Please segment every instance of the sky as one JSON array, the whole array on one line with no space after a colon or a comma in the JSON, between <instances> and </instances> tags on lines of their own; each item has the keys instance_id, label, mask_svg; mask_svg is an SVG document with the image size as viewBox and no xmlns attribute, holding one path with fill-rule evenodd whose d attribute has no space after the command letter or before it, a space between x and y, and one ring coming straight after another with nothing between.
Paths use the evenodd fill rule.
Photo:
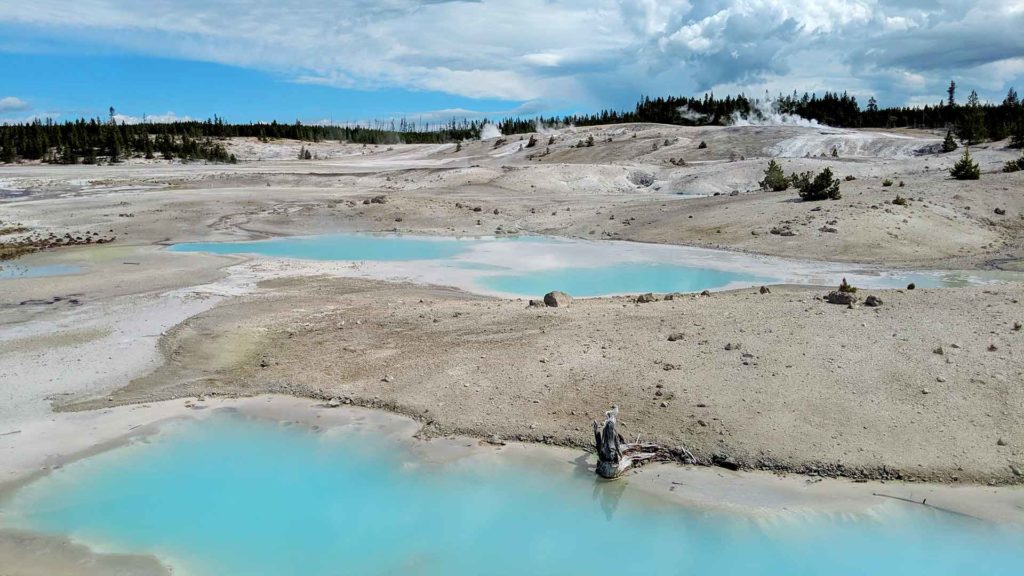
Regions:
<instances>
[{"instance_id":1,"label":"sky","mask_svg":"<svg viewBox=\"0 0 1024 576\"><path fill-rule=\"evenodd\" d=\"M357 122L402 117L422 122L591 112L606 108L630 109L641 95L764 94L847 91L864 103L873 95L881 105L927 104L942 100L951 78L958 83L961 101L972 88L985 100L1000 102L1012 85L1024 91L1024 0L586 0L273 0L3 0L0 4L0 122L104 116L112 105L123 121L221 117L229 121Z\"/></svg>"}]
</instances>

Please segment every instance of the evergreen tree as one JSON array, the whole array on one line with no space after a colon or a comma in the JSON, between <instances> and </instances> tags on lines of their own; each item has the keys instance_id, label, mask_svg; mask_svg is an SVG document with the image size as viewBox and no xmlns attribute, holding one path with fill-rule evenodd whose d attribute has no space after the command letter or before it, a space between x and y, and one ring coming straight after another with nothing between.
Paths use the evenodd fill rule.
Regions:
<instances>
[{"instance_id":1,"label":"evergreen tree","mask_svg":"<svg viewBox=\"0 0 1024 576\"><path fill-rule=\"evenodd\" d=\"M948 97L947 104L951 109L956 107L955 97L956 85L955 81L951 80L948 88L947 89Z\"/></svg>"},{"instance_id":2,"label":"evergreen tree","mask_svg":"<svg viewBox=\"0 0 1024 576\"><path fill-rule=\"evenodd\" d=\"M965 149L961 158L949 171L952 177L958 180L978 180L980 177L980 169L978 164L972 160L969 154L969 150Z\"/></svg>"},{"instance_id":3,"label":"evergreen tree","mask_svg":"<svg viewBox=\"0 0 1024 576\"><path fill-rule=\"evenodd\" d=\"M830 168L826 168L812 179L810 172L806 172L794 178L794 185L798 187L799 195L803 201L813 201L829 199L836 200L841 198L841 193L839 187L840 183L839 180L834 178Z\"/></svg>"},{"instance_id":4,"label":"evergreen tree","mask_svg":"<svg viewBox=\"0 0 1024 576\"><path fill-rule=\"evenodd\" d=\"M774 191L784 191L789 187L790 183L779 164L773 158L770 162L767 168L764 172L764 178L760 183L762 189Z\"/></svg>"},{"instance_id":5,"label":"evergreen tree","mask_svg":"<svg viewBox=\"0 0 1024 576\"><path fill-rule=\"evenodd\" d=\"M942 152L947 153L956 150L958 146L954 137L952 131L948 131L942 145Z\"/></svg>"},{"instance_id":6,"label":"evergreen tree","mask_svg":"<svg viewBox=\"0 0 1024 576\"><path fill-rule=\"evenodd\" d=\"M957 127L957 135L961 141L968 145L983 142L987 137L987 132L984 114L976 91L972 91L968 99L967 104L961 112L959 121Z\"/></svg>"}]
</instances>

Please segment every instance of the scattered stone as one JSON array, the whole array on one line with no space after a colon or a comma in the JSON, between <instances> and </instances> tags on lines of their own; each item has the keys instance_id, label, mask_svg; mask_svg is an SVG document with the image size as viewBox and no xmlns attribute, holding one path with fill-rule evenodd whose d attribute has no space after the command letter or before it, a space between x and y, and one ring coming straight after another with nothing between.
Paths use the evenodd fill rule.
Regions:
<instances>
[{"instance_id":1,"label":"scattered stone","mask_svg":"<svg viewBox=\"0 0 1024 576\"><path fill-rule=\"evenodd\" d=\"M658 297L651 293L647 293L641 295L636 298L635 302L639 304L650 303L658 301Z\"/></svg>"},{"instance_id":2,"label":"scattered stone","mask_svg":"<svg viewBox=\"0 0 1024 576\"><path fill-rule=\"evenodd\" d=\"M1021 331L1023 327L1021 322L1014 322L1013 327L1013 331Z\"/></svg>"},{"instance_id":3,"label":"scattered stone","mask_svg":"<svg viewBox=\"0 0 1024 576\"><path fill-rule=\"evenodd\" d=\"M856 295L852 293L837 290L829 293L826 297L826 301L831 304L846 305L852 306L858 299Z\"/></svg>"},{"instance_id":4,"label":"scattered stone","mask_svg":"<svg viewBox=\"0 0 1024 576\"><path fill-rule=\"evenodd\" d=\"M738 350L741 348L741 344L737 343L725 343L727 344L724 347L725 351Z\"/></svg>"},{"instance_id":5,"label":"scattered stone","mask_svg":"<svg viewBox=\"0 0 1024 576\"><path fill-rule=\"evenodd\" d=\"M864 305L870 307L880 307L883 303L881 299L873 295L870 295L865 298Z\"/></svg>"},{"instance_id":6,"label":"scattered stone","mask_svg":"<svg viewBox=\"0 0 1024 576\"><path fill-rule=\"evenodd\" d=\"M332 398L328 400L327 405L328 407L335 408L340 406L341 405L341 401L340 399L336 397L332 397Z\"/></svg>"},{"instance_id":7,"label":"scattered stone","mask_svg":"<svg viewBox=\"0 0 1024 576\"><path fill-rule=\"evenodd\" d=\"M681 340L683 340L685 336L683 333L673 333L668 336L668 341L673 342Z\"/></svg>"},{"instance_id":8,"label":"scattered stone","mask_svg":"<svg viewBox=\"0 0 1024 576\"><path fill-rule=\"evenodd\" d=\"M994 211L995 214L1000 215L1004 215L1006 214L1006 210L1002 208L996 208Z\"/></svg>"},{"instance_id":9,"label":"scattered stone","mask_svg":"<svg viewBox=\"0 0 1024 576\"><path fill-rule=\"evenodd\" d=\"M710 291L708 290L703 290L700 294L700 296L710 297L712 295Z\"/></svg>"},{"instance_id":10,"label":"scattered stone","mask_svg":"<svg viewBox=\"0 0 1024 576\"><path fill-rule=\"evenodd\" d=\"M394 379L393 377L389 375L385 375L382 379L383 382L390 383L394 381Z\"/></svg>"},{"instance_id":11,"label":"scattered stone","mask_svg":"<svg viewBox=\"0 0 1024 576\"><path fill-rule=\"evenodd\" d=\"M922 394L926 395L931 393L930 389L926 388L923 388L921 391Z\"/></svg>"},{"instance_id":12,"label":"scattered stone","mask_svg":"<svg viewBox=\"0 0 1024 576\"><path fill-rule=\"evenodd\" d=\"M544 302L547 307L565 307L569 306L572 300L571 296L561 291L554 291L547 293L544 297Z\"/></svg>"},{"instance_id":13,"label":"scattered stone","mask_svg":"<svg viewBox=\"0 0 1024 576\"><path fill-rule=\"evenodd\" d=\"M761 286L759 289L759 293L763 295L765 294L769 294L771 292L769 288L766 286Z\"/></svg>"},{"instance_id":14,"label":"scattered stone","mask_svg":"<svg viewBox=\"0 0 1024 576\"><path fill-rule=\"evenodd\" d=\"M933 349L933 353L939 355L943 355L944 353L944 349L940 346Z\"/></svg>"},{"instance_id":15,"label":"scattered stone","mask_svg":"<svg viewBox=\"0 0 1024 576\"><path fill-rule=\"evenodd\" d=\"M1004 439L1000 437L997 441L996 445L997 444L999 446L1007 446L1008 444Z\"/></svg>"},{"instance_id":16,"label":"scattered stone","mask_svg":"<svg viewBox=\"0 0 1024 576\"><path fill-rule=\"evenodd\" d=\"M727 456L715 454L712 458L712 462L717 466L733 471L739 470L739 464L734 458Z\"/></svg>"},{"instance_id":17,"label":"scattered stone","mask_svg":"<svg viewBox=\"0 0 1024 576\"><path fill-rule=\"evenodd\" d=\"M546 305L544 301L542 300L531 299L530 301L529 299L528 307L537 308L545 307Z\"/></svg>"},{"instance_id":18,"label":"scattered stone","mask_svg":"<svg viewBox=\"0 0 1024 576\"><path fill-rule=\"evenodd\" d=\"M663 400L660 404L661 409L662 408L666 408L668 407L668 403L664 401Z\"/></svg>"},{"instance_id":19,"label":"scattered stone","mask_svg":"<svg viewBox=\"0 0 1024 576\"><path fill-rule=\"evenodd\" d=\"M370 203L375 204L383 204L387 203L387 197L384 195L377 195L370 199Z\"/></svg>"},{"instance_id":20,"label":"scattered stone","mask_svg":"<svg viewBox=\"0 0 1024 576\"><path fill-rule=\"evenodd\" d=\"M916 289L916 284L914 283L909 283L906 289L908 290L912 290Z\"/></svg>"},{"instance_id":21,"label":"scattered stone","mask_svg":"<svg viewBox=\"0 0 1024 576\"><path fill-rule=\"evenodd\" d=\"M998 350L998 346L997 345L993 343L988 346L987 350L991 352L994 352Z\"/></svg>"},{"instance_id":22,"label":"scattered stone","mask_svg":"<svg viewBox=\"0 0 1024 576\"><path fill-rule=\"evenodd\" d=\"M828 226L822 226L819 230L820 232L827 233L838 233L838 229L834 227Z\"/></svg>"},{"instance_id":23,"label":"scattered stone","mask_svg":"<svg viewBox=\"0 0 1024 576\"><path fill-rule=\"evenodd\" d=\"M936 378L936 381L939 383L944 383L947 381L945 377L940 376Z\"/></svg>"}]
</instances>

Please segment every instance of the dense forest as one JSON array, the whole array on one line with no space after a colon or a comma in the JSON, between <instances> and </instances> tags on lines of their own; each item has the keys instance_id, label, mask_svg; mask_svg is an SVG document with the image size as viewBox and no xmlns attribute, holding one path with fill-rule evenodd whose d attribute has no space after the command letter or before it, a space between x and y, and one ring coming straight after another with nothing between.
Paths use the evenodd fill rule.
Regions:
<instances>
[{"instance_id":1,"label":"dense forest","mask_svg":"<svg viewBox=\"0 0 1024 576\"><path fill-rule=\"evenodd\" d=\"M792 115L830 126L853 128L898 128L902 127L951 130L962 141L969 144L1011 137L1013 146L1024 147L1024 105L1012 87L1000 104L981 103L973 90L963 104L957 103L955 82L947 90L948 98L931 106L879 108L873 97L869 99L865 108L861 108L856 98L847 94L826 92L823 96L805 93L757 100L742 95L717 98L711 93L701 97L643 97L631 111L604 110L595 114L533 119L509 118L498 124L502 132L508 134L535 131L535 121L545 126L581 126L637 122L645 122L681 125L726 125L741 122L757 123L767 121L771 115Z\"/></svg>"},{"instance_id":2,"label":"dense forest","mask_svg":"<svg viewBox=\"0 0 1024 576\"><path fill-rule=\"evenodd\" d=\"M421 128L407 121L379 123L371 127L357 126L330 126L280 123L228 124L218 117L203 122L187 121L168 123L117 123L112 108L109 120L94 119L60 123L39 121L24 124L0 125L0 162L8 163L20 160L41 160L45 162L69 164L107 162L116 163L127 157L161 158L166 160L234 162L221 140L233 137L254 137L264 141L279 139L292 139L313 142L332 140L362 144L441 143L479 138L484 121L451 122L440 126L425 125Z\"/></svg>"},{"instance_id":3,"label":"dense forest","mask_svg":"<svg viewBox=\"0 0 1024 576\"><path fill-rule=\"evenodd\" d=\"M253 137L261 140L292 139L313 142L332 140L361 144L444 143L478 139L487 120L451 122L446 124L418 126L405 120L376 123L370 127L270 123L230 124L215 116L213 120L164 123L118 123L112 107L109 119L78 120L59 123L51 121L0 125L0 163L28 160L70 164L120 161L128 157L235 162L221 141L233 137ZM760 123L774 116L790 115L836 127L891 128L906 127L948 130L967 145L1010 137L1012 146L1024 148L1024 104L1012 87L1001 103L982 103L973 90L963 104L957 101L955 83L950 82L947 99L930 106L879 108L872 97L862 109L855 98L845 93L807 94L754 99L741 95L716 98L712 93L699 97L643 97L631 111L604 110L594 114L544 118L508 118L497 124L503 135L533 132L540 126L578 126L638 122L684 125L727 125L741 122Z\"/></svg>"}]
</instances>

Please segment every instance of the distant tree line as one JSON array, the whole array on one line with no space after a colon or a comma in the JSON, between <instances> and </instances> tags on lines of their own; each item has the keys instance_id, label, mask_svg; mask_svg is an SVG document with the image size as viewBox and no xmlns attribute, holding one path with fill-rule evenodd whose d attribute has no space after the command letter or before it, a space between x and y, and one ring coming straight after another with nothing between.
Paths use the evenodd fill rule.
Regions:
<instances>
[{"instance_id":1,"label":"distant tree line","mask_svg":"<svg viewBox=\"0 0 1024 576\"><path fill-rule=\"evenodd\" d=\"M116 122L111 108L110 120L84 119L60 123L38 120L28 123L0 125L0 164L22 160L41 160L45 162L66 164L108 162L116 163L128 157L175 159L186 161L235 162L220 140L233 137L253 137L265 141L277 139L291 139L313 142L332 140L363 144L428 143L445 143L479 138L481 128L486 121L454 121L437 126L424 125L422 129L407 121L379 123L372 127L307 125L297 122L292 124L270 123L230 124L215 116L212 120L130 124Z\"/></svg>"},{"instance_id":2,"label":"distant tree line","mask_svg":"<svg viewBox=\"0 0 1024 576\"><path fill-rule=\"evenodd\" d=\"M963 105L956 101L956 84L951 81L947 99L931 105L880 108L873 97L869 99L865 108L861 108L856 98L846 93L826 92L822 97L812 93L783 95L763 100L752 99L744 95L716 98L714 94L705 94L702 98L677 96L651 98L645 96L629 111L604 110L593 114L531 119L508 118L498 124L504 134L531 132L537 130L537 123L547 126L584 126L635 122L683 125L728 125L738 118L765 120L764 104L769 105L772 113L796 115L831 126L853 128L919 128L952 130L961 141L969 144L1011 137L1013 146L1024 147L1024 105L1012 87L1001 103L982 103L973 90Z\"/></svg>"}]
</instances>

